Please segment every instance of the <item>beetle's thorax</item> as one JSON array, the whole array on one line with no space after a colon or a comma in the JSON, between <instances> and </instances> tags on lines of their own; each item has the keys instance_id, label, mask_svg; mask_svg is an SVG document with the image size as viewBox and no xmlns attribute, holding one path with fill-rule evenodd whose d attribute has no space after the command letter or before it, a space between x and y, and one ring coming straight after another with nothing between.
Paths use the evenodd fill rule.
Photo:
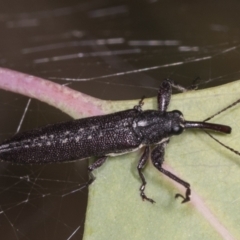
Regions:
<instances>
[{"instance_id":1,"label":"beetle's thorax","mask_svg":"<svg viewBox=\"0 0 240 240\"><path fill-rule=\"evenodd\" d=\"M182 113L178 111L165 112L161 112L152 110L147 110L149 111L143 111L138 117L134 119L133 126L135 132L141 136L143 140L143 144L155 144L161 142L165 139L167 140L170 136L175 135L181 134L184 128L184 119Z\"/></svg>"}]
</instances>

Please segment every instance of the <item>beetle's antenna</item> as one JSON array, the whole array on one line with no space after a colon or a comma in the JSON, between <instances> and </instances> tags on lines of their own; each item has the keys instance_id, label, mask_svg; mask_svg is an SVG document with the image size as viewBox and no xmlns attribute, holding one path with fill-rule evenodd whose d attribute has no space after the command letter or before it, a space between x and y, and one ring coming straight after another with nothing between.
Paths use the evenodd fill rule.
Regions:
<instances>
[{"instance_id":1,"label":"beetle's antenna","mask_svg":"<svg viewBox=\"0 0 240 240\"><path fill-rule=\"evenodd\" d=\"M213 115L207 118L203 121L203 123L207 123L205 122L208 121L218 115L227 110L240 103L240 99L237 100L231 104L221 110ZM218 143L230 151L236 154L236 155L240 155L240 152L228 146L221 142L208 132L206 131L204 131L206 134ZM216 129L215 129L211 129L213 130L220 131ZM221 131L219 132L223 132L225 131ZM220 126L222 126L221 124ZM225 133L227 133L226 131Z\"/></svg>"},{"instance_id":2,"label":"beetle's antenna","mask_svg":"<svg viewBox=\"0 0 240 240\"><path fill-rule=\"evenodd\" d=\"M206 131L205 132L206 134L221 145L229 150L237 155L240 155L240 152L235 150L235 149L232 148L224 144L214 137L209 133Z\"/></svg>"},{"instance_id":3,"label":"beetle's antenna","mask_svg":"<svg viewBox=\"0 0 240 240\"><path fill-rule=\"evenodd\" d=\"M238 100L226 107L213 115L205 119L203 122L205 122L209 120L223 112L230 108L231 108L239 103L240 103L240 99L238 99Z\"/></svg>"}]
</instances>

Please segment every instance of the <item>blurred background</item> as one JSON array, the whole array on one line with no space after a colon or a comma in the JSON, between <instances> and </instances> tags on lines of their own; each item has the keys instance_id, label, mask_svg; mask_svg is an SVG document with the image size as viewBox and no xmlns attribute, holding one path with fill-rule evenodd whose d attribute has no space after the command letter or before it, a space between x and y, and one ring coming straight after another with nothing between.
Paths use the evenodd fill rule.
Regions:
<instances>
[{"instance_id":1,"label":"blurred background","mask_svg":"<svg viewBox=\"0 0 240 240\"><path fill-rule=\"evenodd\" d=\"M98 98L115 100L128 99L138 99L142 96L154 97L161 81L165 78L173 79L184 86L189 86L196 79L200 79L199 89L219 85L240 79L240 5L239 1L204 1L198 2L173 0L167 1L147 0L137 1L103 0L36 1L26 0L19 1L4 0L0 1L0 66L41 77L62 84L67 84L72 88ZM82 239L87 198L87 189L79 189L80 184L87 180L86 172L87 162L79 162L39 166L17 166L2 162L0 166L0 239L9 240L19 239L28 240L48 239L69 240L77 240ZM10 137L16 132L21 121L24 110L28 109L21 125L21 131L52 123L69 120L70 117L46 104L33 99L29 102L27 97L0 90L0 140Z\"/></svg>"}]
</instances>

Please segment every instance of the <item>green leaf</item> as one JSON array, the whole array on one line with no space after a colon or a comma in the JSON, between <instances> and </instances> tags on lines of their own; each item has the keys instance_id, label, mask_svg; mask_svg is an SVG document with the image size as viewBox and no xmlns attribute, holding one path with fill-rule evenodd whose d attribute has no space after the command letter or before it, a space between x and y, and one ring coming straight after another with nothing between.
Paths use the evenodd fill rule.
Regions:
<instances>
[{"instance_id":1,"label":"green leaf","mask_svg":"<svg viewBox=\"0 0 240 240\"><path fill-rule=\"evenodd\" d=\"M240 239L240 232L239 228L240 216L240 156L236 155L215 142L206 134L199 130L186 130L183 134L171 138L170 142L166 150L164 167L169 169L178 176L191 184L192 193L191 202L181 205L181 199L174 199L176 193L185 194L185 189L166 177L155 169L149 160L144 172L147 181L146 192L147 196L154 199L157 203L153 204L141 200L139 193L140 181L136 167L142 151L131 153L116 157L109 158L105 164L94 172L97 179L90 187L89 194L89 199L85 229L84 240L101 240L112 239L116 240L131 239L144 240L149 239L153 240L166 239L176 240L197 239ZM235 82L223 86L199 91L193 91L173 96L169 110L176 109L182 111L187 120L200 121L212 115L238 99L240 95L240 82ZM229 135L213 133L215 137L236 150L240 150L240 106L236 106L217 116L210 121L231 126L233 131ZM133 107L139 101L128 101L126 102L112 102L106 112L117 111ZM145 100L144 109L156 108L156 98Z\"/></svg>"}]
</instances>

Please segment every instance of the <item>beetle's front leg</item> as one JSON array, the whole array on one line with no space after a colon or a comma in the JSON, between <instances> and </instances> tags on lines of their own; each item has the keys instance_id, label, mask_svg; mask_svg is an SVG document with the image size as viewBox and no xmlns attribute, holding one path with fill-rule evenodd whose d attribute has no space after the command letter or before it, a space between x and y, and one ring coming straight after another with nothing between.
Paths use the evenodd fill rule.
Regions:
<instances>
[{"instance_id":1,"label":"beetle's front leg","mask_svg":"<svg viewBox=\"0 0 240 240\"><path fill-rule=\"evenodd\" d=\"M142 181L142 186L141 184L139 191L140 189L140 195L142 198L142 200L146 200L152 203L156 202L154 200L149 198L146 196L144 190L145 192L145 187L147 183L146 182L145 178L142 172L143 169L148 159L149 155L150 149L149 147L145 147L144 151L140 159L137 167L139 175Z\"/></svg>"},{"instance_id":2,"label":"beetle's front leg","mask_svg":"<svg viewBox=\"0 0 240 240\"><path fill-rule=\"evenodd\" d=\"M171 84L171 86L181 92L185 92L198 89L199 84L200 80L200 78L197 78L193 80L191 85L188 87L184 87L173 80L169 79L166 80L169 81Z\"/></svg>"},{"instance_id":3,"label":"beetle's front leg","mask_svg":"<svg viewBox=\"0 0 240 240\"><path fill-rule=\"evenodd\" d=\"M183 203L190 201L190 197L191 193L190 184L184 181L176 176L170 172L161 167L163 166L162 165L164 160L164 156L165 148L167 145L169 141L165 141L167 142L164 142L154 148L151 154L151 158L154 166L161 172L173 180L184 186L186 189L185 197L180 194L176 194L175 197L176 198L180 197L183 198L182 204Z\"/></svg>"},{"instance_id":4,"label":"beetle's front leg","mask_svg":"<svg viewBox=\"0 0 240 240\"><path fill-rule=\"evenodd\" d=\"M86 187L90 185L95 179L94 175L93 175L92 171L98 168L103 165L104 161L105 162L107 158L107 156L104 156L98 159L92 164L88 167L89 178L88 182L87 182L84 184Z\"/></svg>"},{"instance_id":5,"label":"beetle's front leg","mask_svg":"<svg viewBox=\"0 0 240 240\"><path fill-rule=\"evenodd\" d=\"M164 112L166 111L170 101L172 93L172 84L171 80L166 79L161 83L160 87L158 91L158 110L162 112Z\"/></svg>"},{"instance_id":6,"label":"beetle's front leg","mask_svg":"<svg viewBox=\"0 0 240 240\"><path fill-rule=\"evenodd\" d=\"M159 89L158 92L158 107L159 111L165 112L166 111L170 101L172 93L172 87L182 92L185 92L191 90L197 89L198 85L197 84L197 78L196 81L188 88L186 88L177 83L170 79L165 79L161 84Z\"/></svg>"}]
</instances>

